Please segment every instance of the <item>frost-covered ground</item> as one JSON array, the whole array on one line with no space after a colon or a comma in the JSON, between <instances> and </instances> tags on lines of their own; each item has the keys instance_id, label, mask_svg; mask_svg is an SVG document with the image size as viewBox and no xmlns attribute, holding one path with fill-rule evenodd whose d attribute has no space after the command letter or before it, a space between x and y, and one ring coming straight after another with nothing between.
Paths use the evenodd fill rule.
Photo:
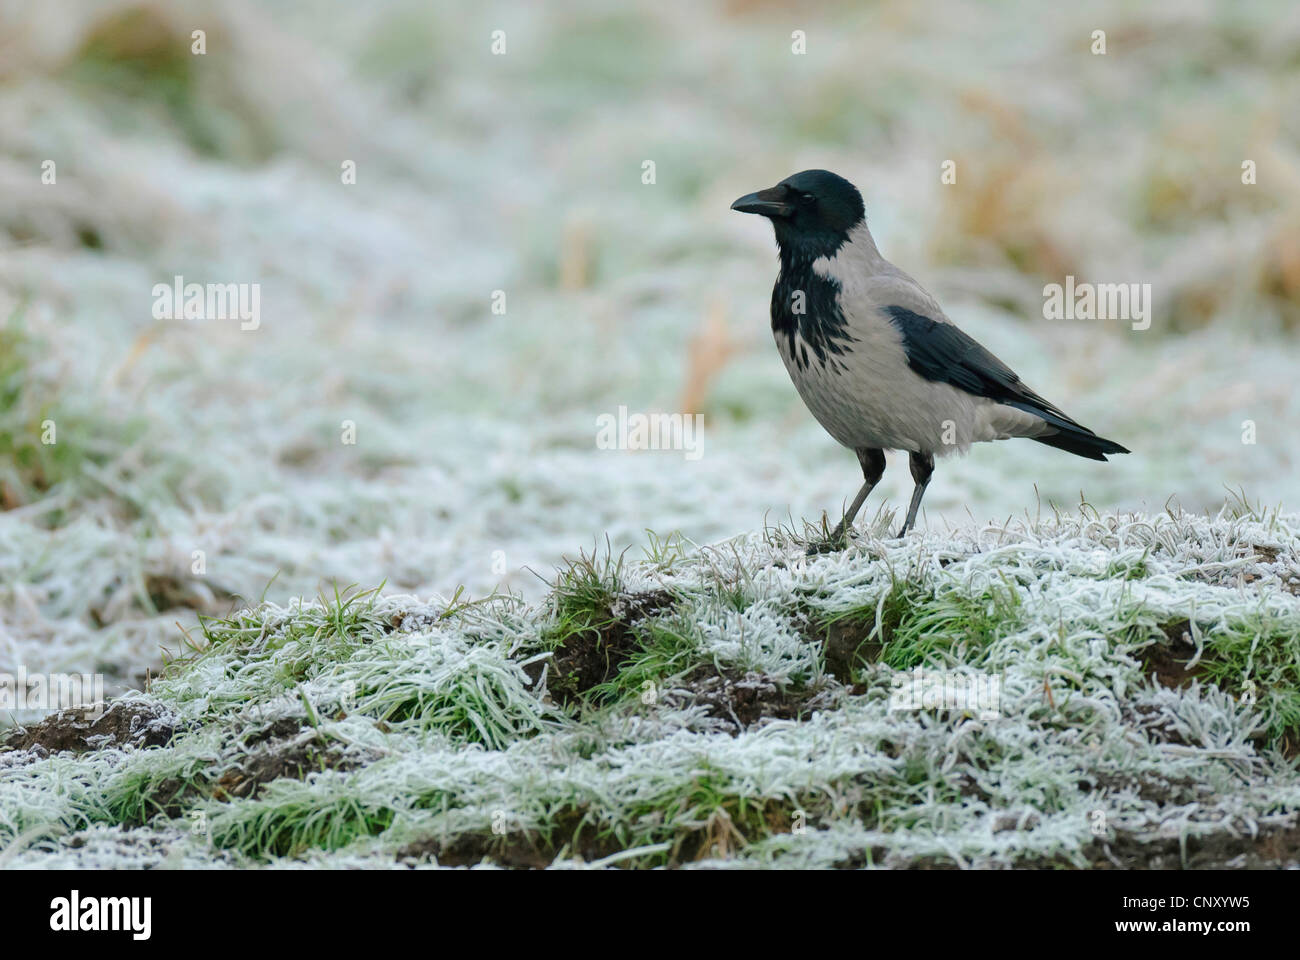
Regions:
<instances>
[{"instance_id":1,"label":"frost-covered ground","mask_svg":"<svg viewBox=\"0 0 1300 960\"><path fill-rule=\"evenodd\" d=\"M544 605L361 595L247 610L207 628L150 692L120 700L91 726L65 714L16 736L0 756L0 856L17 866L361 866L494 863L507 866L1300 866L1300 596L1300 524L1271 515L1102 517L1085 510L1081 516L884 541L882 523L842 554L810 558L789 531L771 530L696 551L660 541L642 563L592 557L568 567ZM956 689L970 678L997 678L994 694L943 708L907 709L898 684L920 665Z\"/></svg>"},{"instance_id":2,"label":"frost-covered ground","mask_svg":"<svg viewBox=\"0 0 1300 960\"><path fill-rule=\"evenodd\" d=\"M1289 4L1089 4L1063 11L1008 3L997 14L953 2L833 6L796 16L766 5L444 4L48 2L0 9L0 673L103 672L110 694L137 687L206 615L224 617L263 597L287 611L293 598L384 585L373 609L389 614L457 591L477 601L500 589L543 604L553 569L581 549L642 550L649 529L702 545L738 537L745 569L770 570L757 530L832 513L857 489L857 465L803 410L772 347L765 314L775 267L768 227L726 209L733 198L807 166L828 166L860 184L882 250L937 292L951 316L1072 415L1135 452L1097 465L1025 441L981 448L941 466L927 495L923 534L886 551L965 550L987 525L1074 509L1082 494L1104 514L1217 513L1228 489L1294 510L1300 310L1299 10ZM482 704L506 703L507 750L443 751L469 792L445 814L470 821L487 807L471 786L547 743L566 750L605 727L552 716L500 661L511 649L504 635L478 655L492 682ZM1069 275L1095 282L1152 283L1153 322L1042 320L1042 286ZM179 275L192 282L260 284L261 327L245 332L236 320L155 320L152 287ZM703 413L703 456L597 449L596 418L619 411ZM600 748L673 752L673 711L614 711ZM781 737L856 735L890 719L873 694L856 694ZM1024 621L1105 634L1114 626L1045 607L1026 585ZM775 630L790 643L791 674L764 660L762 669L807 691L817 642ZM211 725L147 762L165 765L207 736L218 781L236 749ZM1191 579L1167 614L1194 622L1219 588ZM596 808L627 819L652 783L627 783ZM869 509L906 498L911 477L894 461ZM731 752L775 732L685 734ZM1246 606L1287 599L1264 575L1240 588ZM336 653L311 652L312 671L354 670L348 641ZM408 733L355 732L356 743L404 752ZM1097 555L1096 590L1134 587ZM516 637L526 647L547 635L535 606ZM442 657L443 633L398 632ZM661 785L668 797L695 754L686 750ZM696 654L727 643L702 619ZM182 806L211 804L215 826L221 801L197 786ZM46 796L32 825L70 816ZM114 751L43 764L116 764ZM413 757L439 756L427 721ZM626 827L625 841L662 843L661 833ZM373 729L371 708L336 723ZM190 54L191 30L206 30L207 53ZM356 795L378 802L393 792L372 783ZM1089 52L1095 29L1107 30L1107 54ZM153 692L188 721L186 699ZM1257 184L1241 184L1242 160L1257 163ZM807 32L807 54L791 54L794 29ZM505 30L506 54L491 54L492 30ZM943 161L956 161L957 183L940 183ZM93 823L116 822L88 795ZM292 778L267 791L318 789ZM530 758L518 776L551 776ZM1294 558L1279 538L1279 576Z\"/></svg>"}]
</instances>

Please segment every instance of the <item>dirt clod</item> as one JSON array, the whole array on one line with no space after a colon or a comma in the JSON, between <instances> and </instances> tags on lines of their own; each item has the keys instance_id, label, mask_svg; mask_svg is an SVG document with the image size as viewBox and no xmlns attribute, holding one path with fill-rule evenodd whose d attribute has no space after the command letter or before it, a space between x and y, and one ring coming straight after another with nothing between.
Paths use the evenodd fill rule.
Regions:
<instances>
[{"instance_id":1,"label":"dirt clod","mask_svg":"<svg viewBox=\"0 0 1300 960\"><path fill-rule=\"evenodd\" d=\"M255 798L265 785L282 778L303 779L310 773L327 769L345 771L357 768L372 758L346 754L338 744L323 741L314 731L304 731L285 740L271 742L250 754L244 761L227 771L212 784L212 796L220 801L235 798Z\"/></svg>"},{"instance_id":2,"label":"dirt clod","mask_svg":"<svg viewBox=\"0 0 1300 960\"><path fill-rule=\"evenodd\" d=\"M179 728L179 719L159 706L139 700L117 700L97 717L81 708L65 710L28 727L21 727L10 734L0 746L0 750L31 750L37 748L50 752L70 751L80 753L105 747L161 747L169 743Z\"/></svg>"},{"instance_id":3,"label":"dirt clod","mask_svg":"<svg viewBox=\"0 0 1300 960\"><path fill-rule=\"evenodd\" d=\"M1161 626L1167 640L1153 644L1146 649L1146 662L1147 670L1159 684L1171 688L1180 688L1188 685L1195 679L1206 679L1207 673L1203 664L1199 663L1189 670L1187 664L1195 654L1196 648L1191 639L1191 623L1184 618Z\"/></svg>"},{"instance_id":4,"label":"dirt clod","mask_svg":"<svg viewBox=\"0 0 1300 960\"><path fill-rule=\"evenodd\" d=\"M571 633L554 652L551 658L528 665L524 669L535 684L544 669L548 670L548 689L552 697L560 703L569 704L579 699L590 690L612 679L634 654L639 645L635 627L640 621L671 607L677 598L667 590L618 596L594 625Z\"/></svg>"},{"instance_id":5,"label":"dirt clod","mask_svg":"<svg viewBox=\"0 0 1300 960\"><path fill-rule=\"evenodd\" d=\"M1256 837L1233 835L1222 833L1203 838L1189 837L1184 845L1176 838L1164 838L1149 842L1127 835L1111 840L1095 840L1085 851L1095 869L1278 869L1300 867L1300 826L1262 829Z\"/></svg>"},{"instance_id":6,"label":"dirt clod","mask_svg":"<svg viewBox=\"0 0 1300 960\"><path fill-rule=\"evenodd\" d=\"M814 626L809 639L823 643L826 668L828 672L843 683L852 685L854 673L862 663L876 662L884 648L880 642L867 640L874 629L874 623L853 619L844 619Z\"/></svg>"},{"instance_id":7,"label":"dirt clod","mask_svg":"<svg viewBox=\"0 0 1300 960\"><path fill-rule=\"evenodd\" d=\"M244 740L245 745L251 747L266 743L273 740L283 740L294 736L304 727L304 719L292 717L281 717L262 729L246 736Z\"/></svg>"},{"instance_id":8,"label":"dirt clod","mask_svg":"<svg viewBox=\"0 0 1300 960\"><path fill-rule=\"evenodd\" d=\"M683 680L683 691L671 691L666 695L669 703L685 696L693 696L695 701L707 705L708 715L723 720L730 735L735 736L764 719L797 719L805 712L803 708L809 696L809 692L781 688L772 678L760 673L717 669L711 665L698 667Z\"/></svg>"}]
</instances>

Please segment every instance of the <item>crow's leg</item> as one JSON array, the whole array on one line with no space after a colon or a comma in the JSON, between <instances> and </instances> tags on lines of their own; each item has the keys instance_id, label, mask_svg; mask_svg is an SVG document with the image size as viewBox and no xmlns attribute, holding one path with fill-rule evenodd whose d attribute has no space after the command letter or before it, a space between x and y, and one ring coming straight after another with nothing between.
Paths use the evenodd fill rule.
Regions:
<instances>
[{"instance_id":1,"label":"crow's leg","mask_svg":"<svg viewBox=\"0 0 1300 960\"><path fill-rule=\"evenodd\" d=\"M911 473L915 482L914 490L905 522L898 536L903 537L913 527L922 498L930 480L934 469L934 458L932 454L912 452L909 456Z\"/></svg>"},{"instance_id":2,"label":"crow's leg","mask_svg":"<svg viewBox=\"0 0 1300 960\"><path fill-rule=\"evenodd\" d=\"M858 492L849 508L831 534L826 544L819 544L809 548L809 553L820 552L827 548L835 548L840 542L844 534L851 524L871 491L882 477L886 463L883 450L878 448L863 448L856 451L863 471L864 483Z\"/></svg>"}]
</instances>

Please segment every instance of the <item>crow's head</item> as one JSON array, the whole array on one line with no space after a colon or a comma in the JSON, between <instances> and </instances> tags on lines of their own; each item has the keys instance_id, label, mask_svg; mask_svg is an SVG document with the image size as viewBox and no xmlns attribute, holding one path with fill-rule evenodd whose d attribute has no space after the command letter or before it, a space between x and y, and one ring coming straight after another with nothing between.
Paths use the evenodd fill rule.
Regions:
<instances>
[{"instance_id":1,"label":"crow's head","mask_svg":"<svg viewBox=\"0 0 1300 960\"><path fill-rule=\"evenodd\" d=\"M859 191L847 180L826 170L808 170L790 176L773 187L739 198L730 207L736 211L763 215L772 221L779 244L828 248L828 252L837 249L848 237L849 232L864 220L864 204Z\"/></svg>"}]
</instances>

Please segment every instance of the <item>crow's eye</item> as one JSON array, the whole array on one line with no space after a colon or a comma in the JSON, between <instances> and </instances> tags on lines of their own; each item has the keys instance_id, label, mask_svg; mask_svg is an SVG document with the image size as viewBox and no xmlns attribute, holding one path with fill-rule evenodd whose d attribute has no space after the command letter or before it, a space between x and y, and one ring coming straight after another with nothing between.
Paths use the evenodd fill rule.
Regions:
<instances>
[{"instance_id":1,"label":"crow's eye","mask_svg":"<svg viewBox=\"0 0 1300 960\"><path fill-rule=\"evenodd\" d=\"M798 198L801 203L807 205L813 205L816 201L815 196L809 193L801 193Z\"/></svg>"}]
</instances>

